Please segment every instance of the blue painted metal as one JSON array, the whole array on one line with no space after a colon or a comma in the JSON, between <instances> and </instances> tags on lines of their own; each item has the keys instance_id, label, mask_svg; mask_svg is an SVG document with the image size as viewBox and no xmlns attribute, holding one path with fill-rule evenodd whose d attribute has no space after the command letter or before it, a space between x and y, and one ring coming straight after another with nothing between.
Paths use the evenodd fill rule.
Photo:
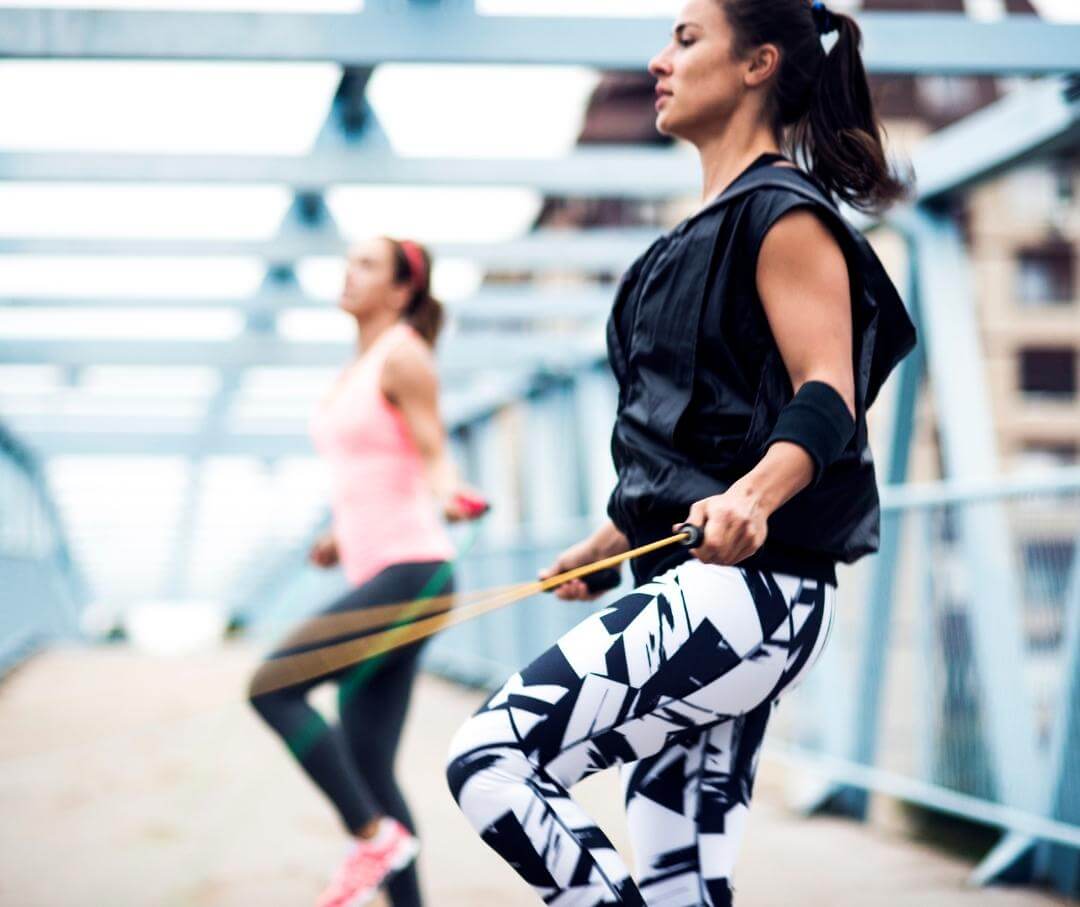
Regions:
<instances>
[{"instance_id":1,"label":"blue painted metal","mask_svg":"<svg viewBox=\"0 0 1080 907\"><path fill-rule=\"evenodd\" d=\"M468 259L487 269L524 270L564 270L604 272L619 272L656 238L660 230L646 227L558 229L538 229L521 237L497 243L483 242L436 242L428 244L434 257ZM70 237L0 237L0 254L67 256L217 256L256 257L283 263L310 256L335 256L344 253L346 244L335 231L310 229L298 235L278 236L264 240L244 240ZM492 296L501 296L511 288L502 288ZM219 304L228 305L235 302L223 300Z\"/></svg>"},{"instance_id":2,"label":"blue painted metal","mask_svg":"<svg viewBox=\"0 0 1080 907\"><path fill-rule=\"evenodd\" d=\"M477 550L520 541L517 532L522 517L508 502L520 500L518 488L519 468L524 432L519 420L519 410L509 409L494 414L474 425L471 430L475 446L475 482L493 503L492 511L485 518L480 530ZM526 658L530 637L522 621L522 610L507 609L487 616L476 622L472 630L485 639L484 651L522 663ZM512 550L506 557L482 558L475 568L482 571L481 588L510 585L531 574L521 561L520 552Z\"/></svg>"},{"instance_id":3,"label":"blue painted metal","mask_svg":"<svg viewBox=\"0 0 1080 907\"><path fill-rule=\"evenodd\" d=\"M520 427L522 440L523 520L528 528L523 535L528 550L518 557L520 572L516 575L522 580L533 575L540 565L553 559L561 549L568 523L583 516L584 506L582 464L584 452L581 448L584 440L574 413L574 386L568 379L552 383L530 396L522 405L524 422ZM571 626L575 610L549 594L533 605L535 618L532 635L538 646L558 638ZM531 659L538 651L534 649L520 654Z\"/></svg>"},{"instance_id":4,"label":"blue painted metal","mask_svg":"<svg viewBox=\"0 0 1080 907\"><path fill-rule=\"evenodd\" d=\"M537 160L522 159L400 158L386 148L383 139L343 145L335 142L320 145L312 156L87 154L53 152L9 153L0 158L0 180L141 182L156 181L242 184L247 183L284 183L309 192L330 184L528 186L547 194L614 195L641 199L698 193L700 180L696 159L683 150L628 146L616 148L579 148L562 158ZM1076 78L1050 78L1014 91L991 105L922 141L911 160L920 202L967 187L1014 164L1018 159L1071 144L1080 130L1080 98ZM15 241L14 247L50 249L48 240ZM853 215L853 221L867 226L872 219ZM113 241L105 247L124 248Z\"/></svg>"},{"instance_id":5,"label":"blue painted metal","mask_svg":"<svg viewBox=\"0 0 1080 907\"><path fill-rule=\"evenodd\" d=\"M860 661L853 702L846 708L836 710L836 717L843 716L855 723L850 731L839 729L835 720L830 721L833 752L844 753L859 764L873 765L877 754L885 677L900 547L903 513L890 509L882 512L879 551L871 565L872 572L859 652ZM889 446L882 478L886 486L896 486L906 482L915 425L915 410L919 387L926 369L922 346L900 364L890 417ZM845 787L824 791L819 803L813 805L865 819L868 803L867 791L858 788ZM907 287L903 289L910 316L921 336L924 326L918 276L919 259L916 249L909 245Z\"/></svg>"},{"instance_id":6,"label":"blue painted metal","mask_svg":"<svg viewBox=\"0 0 1080 907\"><path fill-rule=\"evenodd\" d=\"M545 194L599 196L611 195L649 199L699 191L700 181L695 158L683 150L629 148L610 149L582 148L562 158L548 159L402 158L388 152L321 151L308 157L251 155L153 155L130 153L7 152L0 160L0 181L145 183L158 182L243 185L254 184L285 184L300 192L315 192L329 185L453 185L496 187L530 187Z\"/></svg>"},{"instance_id":7,"label":"blue painted metal","mask_svg":"<svg viewBox=\"0 0 1080 907\"><path fill-rule=\"evenodd\" d=\"M1020 161L1064 147L1073 147L1080 136L1080 94L1077 90L1077 77L1048 78L1007 94L998 101L931 135L919 143L914 163L919 198L924 201L945 193L961 191L978 181L994 176Z\"/></svg>"},{"instance_id":8,"label":"blue painted metal","mask_svg":"<svg viewBox=\"0 0 1080 907\"><path fill-rule=\"evenodd\" d=\"M457 4L415 3L394 9L348 14L189 12L117 10L8 9L0 11L0 56L31 58L329 61L345 65L368 66L391 62L464 62L584 65L607 69L642 69L665 42L673 21L669 18L587 18L479 16ZM868 13L858 16L864 34L867 65L874 72L1035 74L1080 70L1080 27L1050 24L1030 16L1009 17L995 22L980 22L958 14Z\"/></svg>"},{"instance_id":9,"label":"blue painted metal","mask_svg":"<svg viewBox=\"0 0 1080 907\"><path fill-rule=\"evenodd\" d=\"M206 456L216 440L227 433L230 410L240 390L243 376L242 368L235 365L221 370L218 389L209 402L201 424L192 439L194 451L188 462L189 477L175 533L169 566L164 580L162 592L166 597L181 598L192 593L193 553L201 509ZM293 264L275 263L265 272L260 292L242 302L245 316L244 338L256 343L274 340L277 336L276 319L284 300L297 297L300 293L299 281ZM287 239L311 233L317 236L340 235L322 196L300 194L294 197L277 230L279 237ZM349 141L343 108L352 96L346 89L359 80L359 96L361 100L369 73L358 74L346 72L343 76L327 119L316 140L316 147L321 148ZM368 122L361 135L378 145L381 133L376 124Z\"/></svg>"},{"instance_id":10,"label":"blue painted metal","mask_svg":"<svg viewBox=\"0 0 1080 907\"><path fill-rule=\"evenodd\" d=\"M491 321L523 323L561 318L566 319L597 319L606 317L611 305L612 291L605 287L588 287L560 292L533 287L507 287L481 290L469 298L444 303L464 331ZM331 305L329 301L305 295L298 286L279 280L275 284L263 287L251 297L198 298L88 297L22 297L4 301L5 306L51 311L92 307L123 309L149 308L191 310L225 310L254 309L268 314L303 312L315 310L324 311ZM288 274L288 264L275 267L277 274Z\"/></svg>"},{"instance_id":11,"label":"blue painted metal","mask_svg":"<svg viewBox=\"0 0 1080 907\"><path fill-rule=\"evenodd\" d=\"M979 348L974 291L971 285L966 252L955 221L919 207L913 215L911 239L918 256L918 293L923 324L922 341L927 359L931 390L937 402L945 475L992 480L999 475L991 413ZM1030 768L1039 764L1029 693L1003 666L1024 664L1024 634L1018 607L1017 574L1003 512L994 503L964 509L960 516L960 543L970 571L971 589L966 611L982 690L986 739L999 796L1007 806L1037 811L1039 803L1038 780Z\"/></svg>"},{"instance_id":12,"label":"blue painted metal","mask_svg":"<svg viewBox=\"0 0 1080 907\"><path fill-rule=\"evenodd\" d=\"M4 426L0 425L0 675L38 646L56 638L71 638L79 634L78 616L87 599L86 588L71 556L57 512L36 458Z\"/></svg>"},{"instance_id":13,"label":"blue painted metal","mask_svg":"<svg viewBox=\"0 0 1080 907\"><path fill-rule=\"evenodd\" d=\"M906 802L921 805L933 810L1006 830L1015 829L1018 835L1058 842L1070 848L1080 848L1080 827L954 791L897 773L828 756L815 751L786 745L776 740L765 755L791 764L821 772L849 784L878 792Z\"/></svg>"},{"instance_id":14,"label":"blue painted metal","mask_svg":"<svg viewBox=\"0 0 1080 907\"><path fill-rule=\"evenodd\" d=\"M872 580L871 614L862 645L858 695L842 728L844 758L824 760L834 781L887 792L1014 830L993 859L1006 869L1038 839L1076 846L1080 841L1075 788L1068 783L1080 770L1080 720L1076 716L1080 639L1074 603L1064 639L1065 705L1049 757L1037 747L1025 684L990 668L1024 663L1023 634L1014 605L1018 599L986 400L979 378L971 292L964 273L962 247L955 226L924 207L907 214L921 266L917 280L928 317L923 327L942 427L947 473L981 481L984 487L883 490L886 540ZM974 590L966 612L982 704L979 731L985 731L1001 805L921 780L897 777L874 766L893 587L900 552L895 527L904 519L921 519L927 533L944 503L958 504L958 525ZM397 161L374 135L359 155L345 131L332 131L314 160L13 155L0 162L0 178L161 178L238 181L276 179L304 190L342 181L520 182L554 191L609 192L646 197L694 189L697 170L670 153L575 154L569 162ZM485 487L494 475L498 501L517 497L509 491L534 476L525 498L531 528L523 529L516 514L494 515L485 544L462 563L462 586L474 588L527 575L556 548L594 526L609 476L598 453L610 425L588 424L587 460L573 443L554 447L546 467L538 451L516 458L509 420L523 419L531 431L571 438L574 411L594 413L586 397L611 400L598 371L590 391L552 381L518 413L491 420L491 399L477 392L470 400L471 477ZM916 160L924 198L964 187L1025 155L1075 137L1077 106L1062 82L1046 82L931 140ZM463 21L462 13L417 0L405 8L378 0L380 13L340 18L359 39L350 45L323 42L328 19L306 16L307 30L275 33L286 17L222 17L220 37L239 54L295 52L297 47L362 55L392 7L397 36L380 46L380 62L403 45L401 14L425 16L426 55L468 52L472 62L506 53L576 53L596 23L577 19L557 48L521 18L499 48L473 43L507 22L471 22L454 48L431 26ZM872 64L880 69L899 59L907 66L945 65L1075 69L1080 59L1078 31L1050 30L1042 23L1008 21L997 31L949 17L867 17L864 21ZM557 629L550 602L543 601L461 628L432 645L432 663L472 682L496 683ZM122 361L208 361L233 371L277 355L318 366L338 361L346 346L303 344L295 355L274 339L247 337L223 358L217 345L158 345L134 354L130 345L28 345L19 354L0 348L0 357L43 354L46 360L94 365L114 355ZM571 369L595 363L603 347L585 344L564 354L572 342L566 335L538 334L518 345L497 332L477 333L453 355L462 371L504 363L531 368ZM135 41L134 30L164 19L112 18L116 31L89 36L90 14L32 12L20 22L43 26L20 34L22 53L34 42L64 41L61 53L107 54ZM904 480L918 370L910 360L902 371L887 474L890 483ZM177 32L164 31L139 45L137 53L211 53L205 35L182 31L196 19L179 13ZM262 247L267 255L335 244L334 232L321 228L284 234ZM1062 886L1075 882L1076 852L1042 849L1040 859ZM251 335L273 324L274 308L297 295L266 292L252 302ZM262 456L275 450L267 439L223 439L204 431L191 448L201 453L231 443ZM589 53L629 55L630 44L612 40L612 21L602 22L607 39ZM922 612L924 662L940 644L930 612ZM551 265L555 246L539 244L515 253ZM1 52L14 19L0 10ZM255 20L271 29L240 47ZM909 31L885 45L880 38L902 22ZM290 600L311 595L307 586L289 591ZM100 243L98 251L121 251L122 244ZM607 248L587 254L611 258ZM593 516L574 522L582 508ZM927 602L938 594L928 585Z\"/></svg>"},{"instance_id":15,"label":"blue painted metal","mask_svg":"<svg viewBox=\"0 0 1080 907\"><path fill-rule=\"evenodd\" d=\"M1073 542L1072 560L1064 601L1063 686L1050 736L1049 814L1059 820L1080 827L1080 533ZM1080 848L1043 847L1037 859L1036 868L1040 875L1053 881L1056 889L1080 895Z\"/></svg>"},{"instance_id":16,"label":"blue painted metal","mask_svg":"<svg viewBox=\"0 0 1080 907\"><path fill-rule=\"evenodd\" d=\"M886 509L933 509L950 504L985 503L1025 496L1048 495L1059 493L1074 493L1080 489L1080 466L1058 468L1029 475L973 478L955 477L938 482L909 483L896 487L882 488L882 506Z\"/></svg>"},{"instance_id":17,"label":"blue painted metal","mask_svg":"<svg viewBox=\"0 0 1080 907\"><path fill-rule=\"evenodd\" d=\"M346 361L355 347L346 338L339 341L292 341L247 335L231 340L133 340L23 339L0 342L0 363L51 364L80 367L106 364L160 366L200 365L227 368L266 366L334 367ZM595 336L582 336L581 332L541 331L522 333L478 330L463 332L438 349L439 368L448 374L475 374L480 364L491 369L561 370L604 357L603 339Z\"/></svg>"},{"instance_id":18,"label":"blue painted metal","mask_svg":"<svg viewBox=\"0 0 1080 907\"><path fill-rule=\"evenodd\" d=\"M582 435L584 481L586 500L585 512L595 528L607 519L607 503L616 481L616 475L610 454L611 437L617 406L618 390L605 357L604 362L591 369L582 370L575 378L574 402L576 409L576 423Z\"/></svg>"},{"instance_id":19,"label":"blue painted metal","mask_svg":"<svg viewBox=\"0 0 1080 907\"><path fill-rule=\"evenodd\" d=\"M143 419L136 427L124 418L68 417L61 421L51 415L36 419L23 415L13 421L34 438L35 447L45 455L76 454L82 456L174 456L222 455L253 457L269 462L286 456L311 456L306 410L298 414L291 426L283 426L273 433L237 431L204 440L176 430L176 420L170 416L158 421ZM443 385L443 412L448 424L459 425L479 419L534 389L536 376L524 369L513 368L498 374L487 373L475 382ZM585 367L594 367L599 358L599 354L583 360ZM198 426L195 422L191 427L194 432Z\"/></svg>"}]
</instances>

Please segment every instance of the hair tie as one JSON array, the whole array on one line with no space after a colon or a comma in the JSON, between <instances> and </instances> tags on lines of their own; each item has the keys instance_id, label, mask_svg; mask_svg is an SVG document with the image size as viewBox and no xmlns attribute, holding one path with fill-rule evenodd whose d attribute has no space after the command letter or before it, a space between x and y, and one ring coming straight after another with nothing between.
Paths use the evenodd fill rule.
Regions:
<instances>
[{"instance_id":1,"label":"hair tie","mask_svg":"<svg viewBox=\"0 0 1080 907\"><path fill-rule=\"evenodd\" d=\"M428 279L426 262L420 246L409 240L399 240L399 245L408 263L414 292L426 290Z\"/></svg>"},{"instance_id":2,"label":"hair tie","mask_svg":"<svg viewBox=\"0 0 1080 907\"><path fill-rule=\"evenodd\" d=\"M823 36L837 30L837 25L830 11L827 9L823 0L814 0L811 6L811 11L816 30L819 36Z\"/></svg>"}]
</instances>

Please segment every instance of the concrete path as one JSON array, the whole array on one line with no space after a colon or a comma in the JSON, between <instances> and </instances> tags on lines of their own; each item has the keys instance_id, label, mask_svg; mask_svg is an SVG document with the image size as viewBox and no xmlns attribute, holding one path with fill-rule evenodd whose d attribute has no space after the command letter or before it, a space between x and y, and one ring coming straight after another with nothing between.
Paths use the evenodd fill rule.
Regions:
<instances>
[{"instance_id":1,"label":"concrete path","mask_svg":"<svg viewBox=\"0 0 1080 907\"><path fill-rule=\"evenodd\" d=\"M248 648L236 647L197 657L158 660L123 648L56 651L35 657L0 684L0 904L4 907L158 907L299 907L310 905L347 844L331 811L248 707L243 692L255 655ZM859 907L973 905L1032 907L1069 902L1027 890L972 890L964 886L970 866L889 834L842 820L797 818L782 806L783 767L765 761L737 882L740 907L855 905ZM528 889L482 845L458 813L443 784L443 754L452 731L480 700L480 694L428 676L418 686L402 755L400 770L426 845L420 862L431 907L503 907L537 904ZM612 772L580 785L579 798L625 852L619 794Z\"/></svg>"}]
</instances>

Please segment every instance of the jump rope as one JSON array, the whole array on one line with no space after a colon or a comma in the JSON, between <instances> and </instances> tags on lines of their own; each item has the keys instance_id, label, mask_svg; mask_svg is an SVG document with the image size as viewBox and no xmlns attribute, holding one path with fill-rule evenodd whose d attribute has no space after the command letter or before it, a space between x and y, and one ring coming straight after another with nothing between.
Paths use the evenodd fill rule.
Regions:
<instances>
[{"instance_id":1,"label":"jump rope","mask_svg":"<svg viewBox=\"0 0 1080 907\"><path fill-rule=\"evenodd\" d=\"M317 617L307 622L279 646L280 655L272 656L261 668L251 688L252 695L261 695L283 689L358 665L361 670L352 672L345 682L349 687L362 683L380 658L395 650L542 592L547 592L569 581L581 578L591 594L595 594L615 588L620 582L619 566L624 562L675 544L690 549L701 546L703 530L694 524L684 523L676 526L673 535L572 569L544 579L458 594L425 596L409 601L369 607L356 611ZM357 633L363 636L291 654L287 650ZM436 575L428 585L434 591L444 586L450 572L448 565L445 576ZM477 519L489 510L487 502L480 502L480 508L472 514Z\"/></svg>"}]
</instances>

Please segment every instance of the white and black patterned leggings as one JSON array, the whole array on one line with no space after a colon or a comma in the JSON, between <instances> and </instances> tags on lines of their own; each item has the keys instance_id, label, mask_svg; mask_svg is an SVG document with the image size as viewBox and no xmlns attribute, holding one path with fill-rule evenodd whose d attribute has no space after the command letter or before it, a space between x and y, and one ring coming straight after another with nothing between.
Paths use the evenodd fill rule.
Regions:
<instances>
[{"instance_id":1,"label":"white and black patterned leggings","mask_svg":"<svg viewBox=\"0 0 1080 907\"><path fill-rule=\"evenodd\" d=\"M747 813L759 749L772 705L816 661L825 643L835 601L836 587L815 580L690 560L675 567L583 621L520 673L514 675L458 732L452 744L447 780L465 815L488 843L529 883L544 902L559 907L646 905L650 907L718 907L732 903L730 880ZM623 767L628 818L638 871L636 884L612 845L567 792L577 781L617 763Z\"/></svg>"}]
</instances>

